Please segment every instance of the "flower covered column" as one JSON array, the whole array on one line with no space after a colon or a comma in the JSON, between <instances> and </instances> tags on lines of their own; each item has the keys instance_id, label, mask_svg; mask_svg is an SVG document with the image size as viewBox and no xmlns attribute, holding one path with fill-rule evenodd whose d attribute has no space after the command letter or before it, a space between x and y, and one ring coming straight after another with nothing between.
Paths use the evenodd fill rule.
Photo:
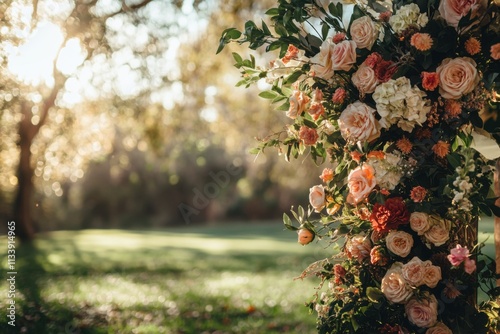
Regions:
<instances>
[{"instance_id":1,"label":"flower covered column","mask_svg":"<svg viewBox=\"0 0 500 334\"><path fill-rule=\"evenodd\" d=\"M495 163L476 147L477 138L485 138L500 150L499 144L485 126L482 117L499 85L500 61L500 9L495 1L434 0L381 2L375 1L358 1L353 5L321 0L287 0L266 11L267 17L259 26L252 21L245 22L244 30L227 28L220 38L219 53L230 41L275 54L270 64L262 64L252 55L247 59L236 53L231 54L243 78L237 85L267 87L258 95L269 100L283 116L284 122L253 151L259 154L269 147L276 147L288 161L306 155L325 167L316 184L309 185L309 204L295 206L283 219L286 228L298 232L298 242L305 246L321 239L332 244L332 256L307 266L300 277L315 276L320 286L307 306L316 312L318 333L452 333L487 334L500 332L500 307L494 301L500 294L495 287L495 260L478 245L478 220L483 215L500 215L492 190ZM489 299L477 303L478 288ZM353 12L346 20L345 12Z\"/></svg>"}]
</instances>

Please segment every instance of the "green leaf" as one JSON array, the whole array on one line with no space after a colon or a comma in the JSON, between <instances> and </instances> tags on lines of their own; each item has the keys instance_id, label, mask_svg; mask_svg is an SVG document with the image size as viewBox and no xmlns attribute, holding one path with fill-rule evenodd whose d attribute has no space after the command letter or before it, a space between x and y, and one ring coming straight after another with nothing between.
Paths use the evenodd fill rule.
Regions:
<instances>
[{"instance_id":1,"label":"green leaf","mask_svg":"<svg viewBox=\"0 0 500 334\"><path fill-rule=\"evenodd\" d=\"M460 155L456 154L448 154L447 157L447 159L450 165L455 169L461 165L461 162Z\"/></svg>"},{"instance_id":2,"label":"green leaf","mask_svg":"<svg viewBox=\"0 0 500 334\"><path fill-rule=\"evenodd\" d=\"M267 25L263 20L262 22L262 28L263 32L267 35L272 35L272 34Z\"/></svg>"},{"instance_id":3,"label":"green leaf","mask_svg":"<svg viewBox=\"0 0 500 334\"><path fill-rule=\"evenodd\" d=\"M242 58L238 53L234 52L233 51L232 55L237 64L238 64L242 63L243 59Z\"/></svg>"},{"instance_id":4,"label":"green leaf","mask_svg":"<svg viewBox=\"0 0 500 334\"><path fill-rule=\"evenodd\" d=\"M301 121L303 121L303 124L310 128L315 128L313 129L317 128L317 124L314 122L308 119L305 118Z\"/></svg>"},{"instance_id":5,"label":"green leaf","mask_svg":"<svg viewBox=\"0 0 500 334\"><path fill-rule=\"evenodd\" d=\"M288 31L287 30L282 24L278 23L276 23L275 26L275 30L278 35L282 36L286 36L288 35Z\"/></svg>"},{"instance_id":6,"label":"green leaf","mask_svg":"<svg viewBox=\"0 0 500 334\"><path fill-rule=\"evenodd\" d=\"M273 99L277 97L278 95L279 94L273 91L267 90L269 91L264 91L258 94L261 97L265 99Z\"/></svg>"},{"instance_id":7,"label":"green leaf","mask_svg":"<svg viewBox=\"0 0 500 334\"><path fill-rule=\"evenodd\" d=\"M296 71L291 74L284 80L284 84L291 84L297 81L298 79L303 73L301 70L297 70L299 71Z\"/></svg>"},{"instance_id":8,"label":"green leaf","mask_svg":"<svg viewBox=\"0 0 500 334\"><path fill-rule=\"evenodd\" d=\"M272 8L268 10L265 13L265 15L271 16L275 16L279 15L280 12L278 8Z\"/></svg>"}]
</instances>

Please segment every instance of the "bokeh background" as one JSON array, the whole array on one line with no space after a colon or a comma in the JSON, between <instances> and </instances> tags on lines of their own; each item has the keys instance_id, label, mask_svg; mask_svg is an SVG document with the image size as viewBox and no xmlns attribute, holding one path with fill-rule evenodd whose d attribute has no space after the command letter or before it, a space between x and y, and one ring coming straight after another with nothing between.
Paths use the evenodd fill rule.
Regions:
<instances>
[{"instance_id":1,"label":"bokeh background","mask_svg":"<svg viewBox=\"0 0 500 334\"><path fill-rule=\"evenodd\" d=\"M0 214L2 277L7 276L7 222L16 221L16 271L15 298L8 298L9 286L4 278L0 284L0 333L213 333L315 333L315 318L306 305L317 292L317 279L294 280L310 263L332 254L336 247L320 240L304 248L297 244L295 233L284 230L280 217L294 205L307 206L308 188L319 182L320 169L306 156L290 164L274 149L257 156L249 153L265 136L285 130L285 113L274 111L267 101L258 97L258 87L235 87L241 78L230 52L249 56L247 49L232 44L216 55L221 32L228 27L240 28L247 19L259 23L274 0L7 0L0 3ZM481 238L493 253L493 219L484 219ZM10 300L16 302L15 326L8 325ZM264 66L272 59L254 52L258 64Z\"/></svg>"}]
</instances>

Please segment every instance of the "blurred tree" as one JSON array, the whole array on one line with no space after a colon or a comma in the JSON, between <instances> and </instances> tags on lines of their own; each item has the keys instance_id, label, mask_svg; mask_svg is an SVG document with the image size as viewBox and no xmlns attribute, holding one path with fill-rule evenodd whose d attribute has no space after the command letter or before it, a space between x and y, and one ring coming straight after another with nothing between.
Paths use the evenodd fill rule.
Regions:
<instances>
[{"instance_id":1,"label":"blurred tree","mask_svg":"<svg viewBox=\"0 0 500 334\"><path fill-rule=\"evenodd\" d=\"M191 9L206 11L211 1L93 0L64 1L60 0L22 0L18 1L5 1L0 4L0 59L1 65L0 98L2 135L1 154L3 162L0 181L4 192L17 187L13 201L13 217L16 222L16 233L22 241L29 241L34 237L33 208L34 174L46 181L53 181L56 173L71 178L78 178L82 176L81 166L89 156L105 153L111 149L105 135L113 131L113 121L109 116L122 111L113 107L113 103L93 105L96 112L93 117L77 115L79 106L84 101L100 101L114 97L121 99L135 99L168 83L168 52L171 47L168 36L181 34L177 13ZM99 133L101 141L91 140L88 144L78 143L76 148L67 143L83 138L81 134L64 133L68 124L76 124L86 128L87 135ZM56 181L44 189L45 193L62 194L61 184ZM67 168L60 162L72 160L73 166ZM9 171L17 164L15 175ZM134 116L134 109L124 117ZM85 103L87 109L93 107ZM47 126L50 119L52 126Z\"/></svg>"}]
</instances>

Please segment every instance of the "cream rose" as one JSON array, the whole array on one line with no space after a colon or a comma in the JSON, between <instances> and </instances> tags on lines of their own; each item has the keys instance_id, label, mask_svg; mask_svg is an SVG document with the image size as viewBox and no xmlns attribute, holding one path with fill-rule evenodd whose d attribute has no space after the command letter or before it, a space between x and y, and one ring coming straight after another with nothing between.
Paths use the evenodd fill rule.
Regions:
<instances>
[{"instance_id":1,"label":"cream rose","mask_svg":"<svg viewBox=\"0 0 500 334\"><path fill-rule=\"evenodd\" d=\"M361 94L369 94L374 92L379 82L377 78L373 69L368 66L363 64L357 71L353 74L351 79L353 84L354 84Z\"/></svg>"},{"instance_id":2,"label":"cream rose","mask_svg":"<svg viewBox=\"0 0 500 334\"><path fill-rule=\"evenodd\" d=\"M352 22L350 29L351 38L356 44L359 49L365 48L370 50L377 39L379 34L379 30L378 30L376 25L373 21L369 16L362 16Z\"/></svg>"},{"instance_id":3,"label":"cream rose","mask_svg":"<svg viewBox=\"0 0 500 334\"><path fill-rule=\"evenodd\" d=\"M290 118L294 119L302 114L306 108L307 104L309 103L310 99L305 93L299 90L295 90L289 98L289 102L290 106L288 112L287 110L286 115Z\"/></svg>"},{"instance_id":4,"label":"cream rose","mask_svg":"<svg viewBox=\"0 0 500 334\"><path fill-rule=\"evenodd\" d=\"M403 231L390 231L386 238L386 245L389 250L393 253L401 257L405 257L409 255L414 243L412 236L408 233Z\"/></svg>"},{"instance_id":5,"label":"cream rose","mask_svg":"<svg viewBox=\"0 0 500 334\"><path fill-rule=\"evenodd\" d=\"M434 289L442 278L441 272L441 268L439 266L435 266L431 264L426 266L425 266L423 279L423 283L429 287Z\"/></svg>"},{"instance_id":6,"label":"cream rose","mask_svg":"<svg viewBox=\"0 0 500 334\"><path fill-rule=\"evenodd\" d=\"M332 56L332 67L334 71L338 70L349 71L356 62L356 42L348 40L345 40L335 45L333 49Z\"/></svg>"},{"instance_id":7,"label":"cream rose","mask_svg":"<svg viewBox=\"0 0 500 334\"><path fill-rule=\"evenodd\" d=\"M444 324L440 322L434 326L430 328L429 327L425 333L426 334L453 334L451 330Z\"/></svg>"},{"instance_id":8,"label":"cream rose","mask_svg":"<svg viewBox=\"0 0 500 334\"><path fill-rule=\"evenodd\" d=\"M440 218L433 217L432 222L430 229L425 232L424 237L431 243L435 246L441 246L449 240L449 236L450 226L445 221Z\"/></svg>"},{"instance_id":9,"label":"cream rose","mask_svg":"<svg viewBox=\"0 0 500 334\"><path fill-rule=\"evenodd\" d=\"M325 191L323 186L321 185L317 185L310 188L309 199L311 205L315 210L316 212L320 212L325 206Z\"/></svg>"},{"instance_id":10,"label":"cream rose","mask_svg":"<svg viewBox=\"0 0 500 334\"><path fill-rule=\"evenodd\" d=\"M428 214L421 212L413 212L410 217L410 226L413 231L417 232L418 235L423 235L430 227L429 218Z\"/></svg>"},{"instance_id":11,"label":"cream rose","mask_svg":"<svg viewBox=\"0 0 500 334\"><path fill-rule=\"evenodd\" d=\"M353 200L354 204L357 204L366 198L376 185L375 170L369 164L364 164L356 168L349 173L348 178L348 185L350 198Z\"/></svg>"},{"instance_id":12,"label":"cream rose","mask_svg":"<svg viewBox=\"0 0 500 334\"><path fill-rule=\"evenodd\" d=\"M457 28L459 22L461 18L467 15L470 10L473 10L474 13L478 7L478 0L441 0L438 10L440 14L450 26Z\"/></svg>"},{"instance_id":13,"label":"cream rose","mask_svg":"<svg viewBox=\"0 0 500 334\"><path fill-rule=\"evenodd\" d=\"M325 40L320 47L320 52L310 59L312 65L311 69L315 76L327 80L331 79L334 75L334 71L332 65L332 56L335 45L330 38Z\"/></svg>"},{"instance_id":14,"label":"cream rose","mask_svg":"<svg viewBox=\"0 0 500 334\"><path fill-rule=\"evenodd\" d=\"M341 114L339 118L338 123L343 138L351 142L355 142L359 141L364 142L369 142L379 137L380 135L380 126L375 117L376 110L359 101L353 103L348 105Z\"/></svg>"},{"instance_id":15,"label":"cream rose","mask_svg":"<svg viewBox=\"0 0 500 334\"><path fill-rule=\"evenodd\" d=\"M472 92L479 82L480 78L476 68L477 64L474 60L468 57L459 57L457 58L447 58L443 60L441 64L437 67L436 71L439 78L439 92L444 99L459 99L464 95Z\"/></svg>"},{"instance_id":16,"label":"cream rose","mask_svg":"<svg viewBox=\"0 0 500 334\"><path fill-rule=\"evenodd\" d=\"M405 306L405 310L407 317L409 321L417 326L422 328L426 328L434 326L437 322L437 301L434 295L427 293L424 298L411 298Z\"/></svg>"},{"instance_id":17,"label":"cream rose","mask_svg":"<svg viewBox=\"0 0 500 334\"><path fill-rule=\"evenodd\" d=\"M381 290L384 295L390 302L403 304L412 296L412 289L408 283L407 283L402 274L402 264L396 261L386 273L382 280L381 285Z\"/></svg>"},{"instance_id":18,"label":"cream rose","mask_svg":"<svg viewBox=\"0 0 500 334\"><path fill-rule=\"evenodd\" d=\"M406 281L412 286L417 287L422 285L424 279L425 271L425 266L423 261L417 257L415 257L407 263L403 265L402 270L402 274Z\"/></svg>"}]
</instances>

